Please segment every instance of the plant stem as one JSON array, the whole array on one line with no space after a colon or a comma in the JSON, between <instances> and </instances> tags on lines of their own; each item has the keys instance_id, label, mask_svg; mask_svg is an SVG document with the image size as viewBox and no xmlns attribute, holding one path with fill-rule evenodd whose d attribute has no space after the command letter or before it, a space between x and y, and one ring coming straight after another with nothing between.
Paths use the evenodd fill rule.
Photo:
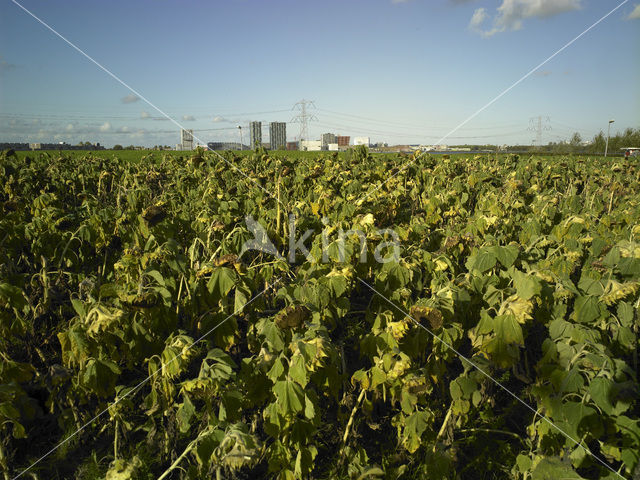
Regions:
<instances>
[{"instance_id":1,"label":"plant stem","mask_svg":"<svg viewBox=\"0 0 640 480\"><path fill-rule=\"evenodd\" d=\"M4 450L4 447L0 441L0 466L2 467L4 480L10 480L11 478L9 474L8 467Z\"/></svg>"},{"instance_id":2,"label":"plant stem","mask_svg":"<svg viewBox=\"0 0 640 480\"><path fill-rule=\"evenodd\" d=\"M431 451L435 452L438 441L441 438L445 431L448 423L451 417L452 411L452 407L453 403L451 403L446 415L444 419L441 427L438 433L434 443L433 450Z\"/></svg>"},{"instance_id":3,"label":"plant stem","mask_svg":"<svg viewBox=\"0 0 640 480\"><path fill-rule=\"evenodd\" d=\"M277 184L277 210L276 227L276 231L277 235L280 235L280 223L281 225L280 216L280 182L281 178L279 174L278 173Z\"/></svg>"},{"instance_id":4,"label":"plant stem","mask_svg":"<svg viewBox=\"0 0 640 480\"><path fill-rule=\"evenodd\" d=\"M512 432L505 431L503 430L483 428L471 428L459 430L460 433L472 433L476 432L489 433L497 433L511 436L520 440L522 440L521 436Z\"/></svg>"},{"instance_id":5,"label":"plant stem","mask_svg":"<svg viewBox=\"0 0 640 480\"><path fill-rule=\"evenodd\" d=\"M114 429L115 430L114 435L114 461L118 459L118 437L119 423L117 418L116 417Z\"/></svg>"},{"instance_id":6,"label":"plant stem","mask_svg":"<svg viewBox=\"0 0 640 480\"><path fill-rule=\"evenodd\" d=\"M343 436L343 445L341 449L340 458L339 463L342 464L344 460L344 453L346 444L350 430L354 421L355 415L364 397L366 390L363 388L361 391L353 408L349 419L345 429L345 432Z\"/></svg>"},{"instance_id":7,"label":"plant stem","mask_svg":"<svg viewBox=\"0 0 640 480\"><path fill-rule=\"evenodd\" d=\"M159 478L158 476L158 480L162 480L166 478L179 464L186 456L195 447L196 443L194 440L193 442L189 443L183 452Z\"/></svg>"}]
</instances>

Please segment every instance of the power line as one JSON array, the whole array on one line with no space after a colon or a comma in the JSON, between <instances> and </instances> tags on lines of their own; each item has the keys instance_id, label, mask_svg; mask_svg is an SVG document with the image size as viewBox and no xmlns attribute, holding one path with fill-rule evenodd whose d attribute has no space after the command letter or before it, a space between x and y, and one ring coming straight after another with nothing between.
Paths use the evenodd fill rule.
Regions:
<instances>
[{"instance_id":1,"label":"power line","mask_svg":"<svg viewBox=\"0 0 640 480\"><path fill-rule=\"evenodd\" d=\"M318 111L325 112L338 116L348 117L369 123L375 123L387 126L392 126L422 130L427 129L448 129L449 127L441 125L435 126L413 124L395 122L356 115L333 111L326 109L318 108ZM486 130L498 128L510 128L519 127L521 124L506 124L502 125L498 125L477 127L464 127L465 130Z\"/></svg>"}]
</instances>

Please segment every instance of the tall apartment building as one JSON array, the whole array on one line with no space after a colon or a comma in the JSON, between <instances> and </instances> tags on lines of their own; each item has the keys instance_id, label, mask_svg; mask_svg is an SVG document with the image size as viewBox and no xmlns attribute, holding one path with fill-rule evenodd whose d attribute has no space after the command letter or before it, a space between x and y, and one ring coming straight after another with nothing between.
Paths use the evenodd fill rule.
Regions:
<instances>
[{"instance_id":1,"label":"tall apartment building","mask_svg":"<svg viewBox=\"0 0 640 480\"><path fill-rule=\"evenodd\" d=\"M330 133L326 133L321 135L321 143L323 147L328 146L326 145L330 144L338 143L338 139L337 135Z\"/></svg>"},{"instance_id":2,"label":"tall apartment building","mask_svg":"<svg viewBox=\"0 0 640 480\"><path fill-rule=\"evenodd\" d=\"M272 150L278 150L286 148L286 122L272 122L269 124L270 144Z\"/></svg>"},{"instance_id":3,"label":"tall apartment building","mask_svg":"<svg viewBox=\"0 0 640 480\"><path fill-rule=\"evenodd\" d=\"M252 121L249 126L250 132L250 148L254 149L261 146L262 142L262 123L259 121Z\"/></svg>"},{"instance_id":4,"label":"tall apartment building","mask_svg":"<svg viewBox=\"0 0 640 480\"><path fill-rule=\"evenodd\" d=\"M181 129L181 140L180 144L181 146L180 150L193 150L193 130L189 130Z\"/></svg>"}]
</instances>

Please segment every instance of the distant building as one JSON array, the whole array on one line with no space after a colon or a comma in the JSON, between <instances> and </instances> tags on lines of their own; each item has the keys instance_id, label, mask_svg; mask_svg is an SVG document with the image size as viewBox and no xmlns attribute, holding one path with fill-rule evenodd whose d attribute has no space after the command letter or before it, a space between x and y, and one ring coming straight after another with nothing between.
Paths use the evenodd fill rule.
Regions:
<instances>
[{"instance_id":1,"label":"distant building","mask_svg":"<svg viewBox=\"0 0 640 480\"><path fill-rule=\"evenodd\" d=\"M104 150L105 148L98 143L94 144L90 144L83 143L76 145L67 144L66 142L50 143L45 143L35 142L31 143L15 142L0 142L0 151L2 150L11 149L15 151L40 150Z\"/></svg>"},{"instance_id":2,"label":"distant building","mask_svg":"<svg viewBox=\"0 0 640 480\"><path fill-rule=\"evenodd\" d=\"M318 151L322 150L322 141L320 140L302 140L299 142L300 146L300 150L303 151Z\"/></svg>"},{"instance_id":3,"label":"distant building","mask_svg":"<svg viewBox=\"0 0 640 480\"><path fill-rule=\"evenodd\" d=\"M249 123L250 135L250 146L252 149L261 146L262 142L262 123L259 121L253 121Z\"/></svg>"},{"instance_id":4,"label":"distant building","mask_svg":"<svg viewBox=\"0 0 640 480\"><path fill-rule=\"evenodd\" d=\"M298 142L294 141L295 142L287 142L286 147L287 150L298 150Z\"/></svg>"},{"instance_id":5,"label":"distant building","mask_svg":"<svg viewBox=\"0 0 640 480\"><path fill-rule=\"evenodd\" d=\"M272 150L278 150L285 149L286 145L286 122L272 122L269 124L270 144Z\"/></svg>"},{"instance_id":6,"label":"distant building","mask_svg":"<svg viewBox=\"0 0 640 480\"><path fill-rule=\"evenodd\" d=\"M181 138L180 149L176 144L176 150L193 150L194 146L193 134L193 130L181 129Z\"/></svg>"},{"instance_id":7,"label":"distant building","mask_svg":"<svg viewBox=\"0 0 640 480\"><path fill-rule=\"evenodd\" d=\"M369 147L370 145L370 137L356 137L354 138L354 142L353 144L357 146L358 145L363 145Z\"/></svg>"},{"instance_id":8,"label":"distant building","mask_svg":"<svg viewBox=\"0 0 640 480\"><path fill-rule=\"evenodd\" d=\"M330 133L326 133L321 135L321 138L322 146L326 146L329 144L337 143L338 142L337 137L338 139L337 135Z\"/></svg>"},{"instance_id":9,"label":"distant building","mask_svg":"<svg viewBox=\"0 0 640 480\"><path fill-rule=\"evenodd\" d=\"M209 142L207 145L209 149L213 151L232 150L242 150L246 147L238 142Z\"/></svg>"},{"instance_id":10,"label":"distant building","mask_svg":"<svg viewBox=\"0 0 640 480\"><path fill-rule=\"evenodd\" d=\"M350 136L337 136L337 142L339 147L348 147L350 144Z\"/></svg>"},{"instance_id":11,"label":"distant building","mask_svg":"<svg viewBox=\"0 0 640 480\"><path fill-rule=\"evenodd\" d=\"M327 145L327 149L330 151L337 151L339 150L339 146L338 143L328 143Z\"/></svg>"}]
</instances>

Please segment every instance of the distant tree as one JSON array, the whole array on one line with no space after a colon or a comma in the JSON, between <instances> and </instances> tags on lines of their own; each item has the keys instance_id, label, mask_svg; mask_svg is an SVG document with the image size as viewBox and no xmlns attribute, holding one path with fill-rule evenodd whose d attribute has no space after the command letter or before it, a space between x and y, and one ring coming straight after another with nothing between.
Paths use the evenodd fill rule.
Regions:
<instances>
[{"instance_id":1,"label":"distant tree","mask_svg":"<svg viewBox=\"0 0 640 480\"><path fill-rule=\"evenodd\" d=\"M606 141L606 137L603 131L601 131L596 135L595 135L592 143L590 149L591 152L595 153L599 153L604 152Z\"/></svg>"},{"instance_id":2,"label":"distant tree","mask_svg":"<svg viewBox=\"0 0 640 480\"><path fill-rule=\"evenodd\" d=\"M570 140L570 145L573 147L579 147L581 144L582 143L582 139L581 135L577 132L575 132L572 136Z\"/></svg>"},{"instance_id":3,"label":"distant tree","mask_svg":"<svg viewBox=\"0 0 640 480\"><path fill-rule=\"evenodd\" d=\"M123 146L119 144L117 144L113 146L113 150L123 150Z\"/></svg>"},{"instance_id":4,"label":"distant tree","mask_svg":"<svg viewBox=\"0 0 640 480\"><path fill-rule=\"evenodd\" d=\"M135 150L136 147L134 145L130 145L126 147L125 148L125 149L130 150Z\"/></svg>"}]
</instances>

